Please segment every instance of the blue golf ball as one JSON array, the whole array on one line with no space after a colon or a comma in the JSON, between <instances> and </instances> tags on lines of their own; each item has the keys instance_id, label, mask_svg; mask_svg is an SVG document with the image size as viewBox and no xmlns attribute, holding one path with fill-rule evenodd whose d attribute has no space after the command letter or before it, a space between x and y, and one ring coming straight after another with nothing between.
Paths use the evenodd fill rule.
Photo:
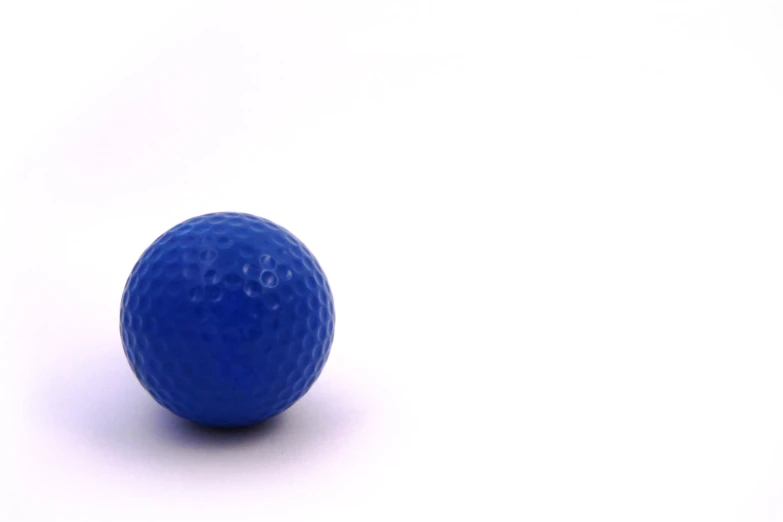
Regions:
<instances>
[{"instance_id":1,"label":"blue golf ball","mask_svg":"<svg viewBox=\"0 0 783 522\"><path fill-rule=\"evenodd\" d=\"M303 396L318 378L329 354L334 332L334 306L329 284L313 254L290 232L266 219L242 213L213 213L189 219L165 232L142 254L127 280L121 301L120 328L125 355L138 380L156 401L178 416L200 424L221 427L234 427L252 425L283 412Z\"/></svg>"}]
</instances>

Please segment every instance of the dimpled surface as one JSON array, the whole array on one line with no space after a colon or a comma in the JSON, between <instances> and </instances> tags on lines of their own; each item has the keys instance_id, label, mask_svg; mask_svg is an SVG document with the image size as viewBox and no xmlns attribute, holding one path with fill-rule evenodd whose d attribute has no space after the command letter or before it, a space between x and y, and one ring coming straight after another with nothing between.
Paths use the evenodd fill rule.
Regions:
<instances>
[{"instance_id":1,"label":"dimpled surface","mask_svg":"<svg viewBox=\"0 0 783 522\"><path fill-rule=\"evenodd\" d=\"M120 326L125 354L137 378L155 400L179 416L201 424L226 427L251 425L282 412L307 392L320 373L329 353L334 331L334 311L332 295L326 277L313 255L293 234L269 221L247 214L217 213L196 217L179 224L160 236L142 255L129 276L122 296Z\"/></svg>"}]
</instances>

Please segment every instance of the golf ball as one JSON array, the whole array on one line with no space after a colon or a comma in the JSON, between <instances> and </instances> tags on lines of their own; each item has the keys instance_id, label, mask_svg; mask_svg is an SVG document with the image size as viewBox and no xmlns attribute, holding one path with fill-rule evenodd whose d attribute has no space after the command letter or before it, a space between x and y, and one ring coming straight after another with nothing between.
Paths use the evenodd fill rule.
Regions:
<instances>
[{"instance_id":1,"label":"golf ball","mask_svg":"<svg viewBox=\"0 0 783 522\"><path fill-rule=\"evenodd\" d=\"M327 359L334 334L334 306L329 284L318 262L302 242L285 229L265 219L242 213L215 213L192 218L168 230L149 246L132 269L121 298L120 327L125 356L139 381L156 401L177 415L200 424L224 427L247 426L281 413L303 396L317 379Z\"/></svg>"}]
</instances>

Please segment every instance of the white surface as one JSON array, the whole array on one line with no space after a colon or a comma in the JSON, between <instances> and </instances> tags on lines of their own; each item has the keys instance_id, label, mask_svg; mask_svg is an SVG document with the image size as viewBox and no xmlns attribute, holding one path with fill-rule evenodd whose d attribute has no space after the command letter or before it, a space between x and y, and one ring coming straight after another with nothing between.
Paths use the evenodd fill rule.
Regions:
<instances>
[{"instance_id":1,"label":"white surface","mask_svg":"<svg viewBox=\"0 0 783 522\"><path fill-rule=\"evenodd\" d=\"M305 520L766 521L783 520L783 6L774 0L474 2L443 1L335 2L56 2L4 2L0 8L0 201L3 212L0 431L3 520ZM125 279L138 256L157 235L186 217L216 210L246 211L268 217L294 231L318 256L334 288L338 323L332 356L321 379L306 397L278 420L258 429L227 436L190 428L157 406L136 383L121 353L117 311Z\"/></svg>"}]
</instances>

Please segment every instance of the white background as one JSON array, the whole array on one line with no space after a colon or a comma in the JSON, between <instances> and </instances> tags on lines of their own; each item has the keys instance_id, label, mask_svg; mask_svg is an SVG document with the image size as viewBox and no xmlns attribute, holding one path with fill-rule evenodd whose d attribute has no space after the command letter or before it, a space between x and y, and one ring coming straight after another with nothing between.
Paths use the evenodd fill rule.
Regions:
<instances>
[{"instance_id":1,"label":"white background","mask_svg":"<svg viewBox=\"0 0 783 522\"><path fill-rule=\"evenodd\" d=\"M350 1L281 2L4 2L0 8L0 276L0 383L0 515L5 520L301 520L758 521L783 520L783 4L779 1ZM161 409L138 385L123 358L118 331L119 301L126 276L144 248L165 229L193 215L222 210L248 211L271 219L295 232L317 255L333 285L337 314L336 339L325 372L309 394L281 417L257 429L225 434L195 429Z\"/></svg>"}]
</instances>

